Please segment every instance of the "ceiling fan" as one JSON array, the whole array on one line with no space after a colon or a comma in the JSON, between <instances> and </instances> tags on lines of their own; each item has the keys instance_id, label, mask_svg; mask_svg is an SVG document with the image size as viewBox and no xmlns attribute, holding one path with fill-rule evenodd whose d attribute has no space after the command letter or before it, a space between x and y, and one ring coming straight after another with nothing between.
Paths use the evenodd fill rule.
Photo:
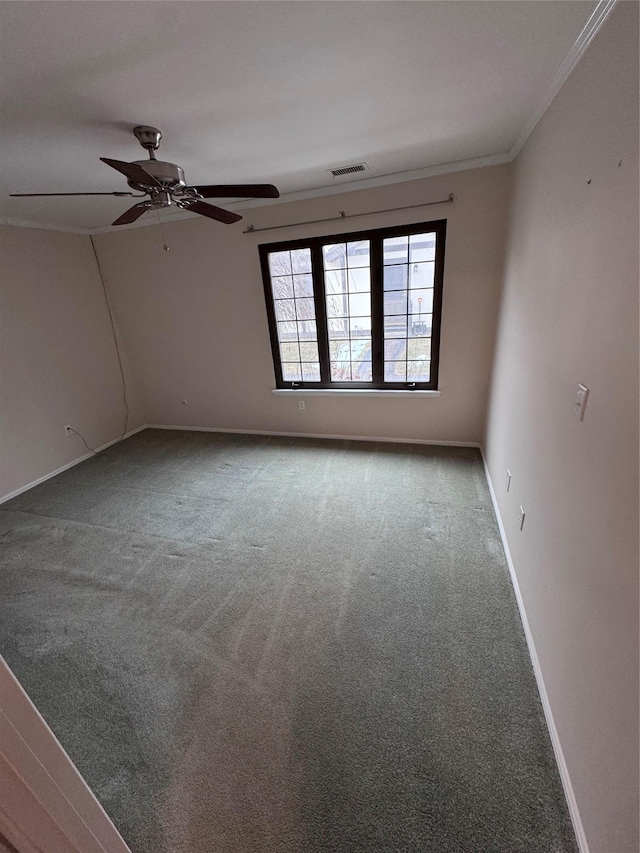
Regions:
<instances>
[{"instance_id":1,"label":"ceiling fan","mask_svg":"<svg viewBox=\"0 0 640 853\"><path fill-rule=\"evenodd\" d=\"M126 192L38 193L13 193L11 197L105 195L140 198L149 195L148 200L136 203L111 224L115 226L132 223L149 210L159 210L173 205L230 225L242 219L240 215L205 202L204 198L279 198L279 190L270 184L209 185L187 186L183 169L175 164L157 160L154 152L159 148L162 132L154 127L141 125L133 128L133 132L143 148L149 152L149 159L129 163L107 158L99 159L126 176L128 185L143 195Z\"/></svg>"}]
</instances>

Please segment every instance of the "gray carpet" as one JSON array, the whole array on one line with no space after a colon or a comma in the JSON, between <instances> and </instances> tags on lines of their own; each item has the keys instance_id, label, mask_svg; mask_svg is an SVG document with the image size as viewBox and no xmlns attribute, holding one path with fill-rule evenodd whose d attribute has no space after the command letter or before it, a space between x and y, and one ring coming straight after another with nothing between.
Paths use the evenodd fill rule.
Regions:
<instances>
[{"instance_id":1,"label":"gray carpet","mask_svg":"<svg viewBox=\"0 0 640 853\"><path fill-rule=\"evenodd\" d=\"M574 841L478 451L473 449L146 430L0 507L2 624L0 649L135 853L547 853L576 853Z\"/></svg>"}]
</instances>

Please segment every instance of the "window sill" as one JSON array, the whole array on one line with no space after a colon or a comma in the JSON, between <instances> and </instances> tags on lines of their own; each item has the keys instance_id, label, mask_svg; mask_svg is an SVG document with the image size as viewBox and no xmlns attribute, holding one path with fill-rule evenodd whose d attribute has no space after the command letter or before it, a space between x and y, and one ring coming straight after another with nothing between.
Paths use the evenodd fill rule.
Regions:
<instances>
[{"instance_id":1,"label":"window sill","mask_svg":"<svg viewBox=\"0 0 640 853\"><path fill-rule=\"evenodd\" d=\"M306 389L301 388L297 389L273 389L272 393L276 395L289 396L339 396L362 397L380 397L384 398L393 397L431 397L433 398L440 397L441 393L439 390L402 390L392 389L388 390L378 389Z\"/></svg>"}]
</instances>

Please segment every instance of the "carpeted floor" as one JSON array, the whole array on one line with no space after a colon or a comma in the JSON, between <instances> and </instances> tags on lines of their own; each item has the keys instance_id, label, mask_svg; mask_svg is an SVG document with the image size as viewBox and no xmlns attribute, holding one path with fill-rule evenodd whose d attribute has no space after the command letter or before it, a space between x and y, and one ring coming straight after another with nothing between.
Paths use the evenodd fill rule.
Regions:
<instances>
[{"instance_id":1,"label":"carpeted floor","mask_svg":"<svg viewBox=\"0 0 640 853\"><path fill-rule=\"evenodd\" d=\"M0 507L2 610L0 649L135 853L562 853L576 849L478 451L474 449L146 430Z\"/></svg>"}]
</instances>

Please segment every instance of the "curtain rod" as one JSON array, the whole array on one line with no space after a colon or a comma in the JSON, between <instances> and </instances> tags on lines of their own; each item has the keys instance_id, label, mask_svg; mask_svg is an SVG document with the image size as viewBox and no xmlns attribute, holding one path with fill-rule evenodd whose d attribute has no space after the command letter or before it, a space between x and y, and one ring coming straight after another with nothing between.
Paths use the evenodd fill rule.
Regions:
<instances>
[{"instance_id":1,"label":"curtain rod","mask_svg":"<svg viewBox=\"0 0 640 853\"><path fill-rule=\"evenodd\" d=\"M281 225L255 228L253 225L249 225L242 233L247 234L279 229L327 222L336 220L398 211L405 210L427 206L452 203L455 198L451 192L447 199L417 204L386 209L382 210L370 211L358 214L348 214L344 211L340 211L338 216Z\"/></svg>"}]
</instances>

